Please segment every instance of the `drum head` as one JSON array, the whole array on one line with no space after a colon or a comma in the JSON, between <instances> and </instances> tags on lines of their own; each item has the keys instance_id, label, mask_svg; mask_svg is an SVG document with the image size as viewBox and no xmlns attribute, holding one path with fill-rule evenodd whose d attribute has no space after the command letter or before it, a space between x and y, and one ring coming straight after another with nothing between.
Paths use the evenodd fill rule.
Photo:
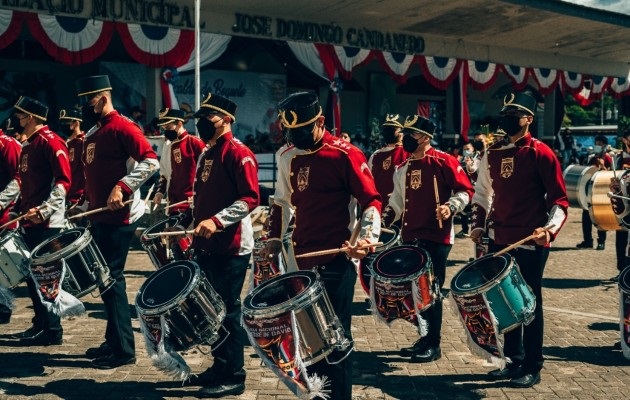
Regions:
<instances>
[{"instance_id":1,"label":"drum head","mask_svg":"<svg viewBox=\"0 0 630 400\"><path fill-rule=\"evenodd\" d=\"M504 254L495 258L494 254L489 254L472 262L463 267L453 278L451 282L451 290L456 294L471 294L482 291L488 287L493 286L499 280L498 278L507 272L512 262L512 257L508 254Z\"/></svg>"},{"instance_id":2,"label":"drum head","mask_svg":"<svg viewBox=\"0 0 630 400\"><path fill-rule=\"evenodd\" d=\"M628 266L620 273L619 278L619 286L622 291L630 295L630 266Z\"/></svg>"},{"instance_id":3,"label":"drum head","mask_svg":"<svg viewBox=\"0 0 630 400\"><path fill-rule=\"evenodd\" d=\"M243 314L254 316L258 316L267 315L275 310L279 313L282 313L291 310L297 311L300 307L300 299L310 294L313 288L317 287L317 274L311 271L297 271L284 274L263 283L255 289L244 299L243 306Z\"/></svg>"},{"instance_id":4,"label":"drum head","mask_svg":"<svg viewBox=\"0 0 630 400\"><path fill-rule=\"evenodd\" d=\"M175 261L152 273L142 285L139 290L136 297L136 306L147 315L161 314L166 311L178 305L194 288L200 276L200 271L199 267L196 263L188 261Z\"/></svg>"},{"instance_id":5,"label":"drum head","mask_svg":"<svg viewBox=\"0 0 630 400\"><path fill-rule=\"evenodd\" d=\"M84 228L73 228L62 232L53 236L47 240L41 243L35 248L31 254L33 265L43 265L57 261L62 258L66 258L75 254L86 246L91 238L90 233Z\"/></svg>"},{"instance_id":6,"label":"drum head","mask_svg":"<svg viewBox=\"0 0 630 400\"><path fill-rule=\"evenodd\" d=\"M149 238L145 236L148 234L159 233L164 232L167 227L173 227L177 225L181 222L180 217L172 216L167 218L156 223L145 230L142 235L142 241L150 241L155 238Z\"/></svg>"},{"instance_id":7,"label":"drum head","mask_svg":"<svg viewBox=\"0 0 630 400\"><path fill-rule=\"evenodd\" d=\"M372 263L371 268L374 275L385 281L392 282L407 281L420 275L426 265L428 265L430 258L426 250L413 246L397 246L381 252Z\"/></svg>"}]
</instances>

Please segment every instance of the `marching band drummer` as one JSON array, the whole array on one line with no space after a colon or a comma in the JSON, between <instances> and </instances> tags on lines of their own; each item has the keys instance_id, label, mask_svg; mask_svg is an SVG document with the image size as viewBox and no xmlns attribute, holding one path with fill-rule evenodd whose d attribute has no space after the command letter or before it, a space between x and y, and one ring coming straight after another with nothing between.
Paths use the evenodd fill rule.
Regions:
<instances>
[{"instance_id":1,"label":"marching band drummer","mask_svg":"<svg viewBox=\"0 0 630 400\"><path fill-rule=\"evenodd\" d=\"M376 187L381 197L383 203L386 204L388 199L394 188L393 177L394 169L408 158L408 153L403 149L402 142L402 130L403 126L399 121L399 115L387 115L380 132L383 140L386 145L373 153L368 160L368 165L373 175Z\"/></svg>"},{"instance_id":2,"label":"marching band drummer","mask_svg":"<svg viewBox=\"0 0 630 400\"><path fill-rule=\"evenodd\" d=\"M24 233L23 238L27 246L32 249L49 238L60 232L64 225L65 199L71 184L71 175L67 147L62 138L52 131L44 124L47 118L48 107L37 100L23 96L15 104L12 117L15 130L26 137L20 157L19 169L20 175L20 196L13 209L12 214L24 215L21 225ZM26 279L35 314L32 328L12 336L21 340L21 345L40 345L45 346L62 344L63 331L59 316L47 310L41 299L33 279Z\"/></svg>"},{"instance_id":3,"label":"marching band drummer","mask_svg":"<svg viewBox=\"0 0 630 400\"><path fill-rule=\"evenodd\" d=\"M540 374L543 364L543 340L544 322L543 317L542 278L549 251L550 242L554 240L567 217L568 201L560 163L552 149L542 142L532 137L529 128L534 119L536 99L525 93L507 95L501 112L502 118L499 126L507 133L505 140L494 143L487 151L480 163L472 204L473 213L471 239L477 244L486 232L490 239L489 252L495 252L531 235L538 237L509 252L514 258L526 283L530 286L536 298L534 320L528 325L505 333L504 355L511 360L506 369L489 371L492 379L511 379L511 386L523 388L530 387L540 382Z\"/></svg>"},{"instance_id":4,"label":"marching band drummer","mask_svg":"<svg viewBox=\"0 0 630 400\"><path fill-rule=\"evenodd\" d=\"M108 316L104 343L86 351L86 356L92 359L93 368L108 369L135 363L135 345L123 271L126 261L130 243L145 207L139 193L139 188L158 168L157 156L141 130L134 122L118 113L112 102L112 87L107 75L84 77L76 81L77 92L82 109L82 122L85 127L92 127L86 136L83 157L85 176L85 198L90 210L107 206L109 210L88 216L91 222L90 231L96 245L102 254L109 269L113 285L101 295ZM122 204L127 200L133 200L130 205Z\"/></svg>"},{"instance_id":5,"label":"marching band drummer","mask_svg":"<svg viewBox=\"0 0 630 400\"><path fill-rule=\"evenodd\" d=\"M630 259L628 254L630 247L628 229L627 217L630 213L628 201L616 197L612 197L611 202L614 212L618 219L624 222L622 224L626 229L617 230L615 233L616 265L618 272L611 280L617 282L621 271L628 266ZM630 169L630 129L625 129L622 133L621 137L623 150L613 158L613 169L626 171ZM616 177L611 178L611 191L617 195L624 195L621 186L621 173L618 173ZM626 180L626 184L625 193L630 193L627 187L630 181Z\"/></svg>"},{"instance_id":6,"label":"marching band drummer","mask_svg":"<svg viewBox=\"0 0 630 400\"><path fill-rule=\"evenodd\" d=\"M401 220L401 235L404 243L412 243L426 250L429 254L433 267L433 271L441 289L445 280L447 259L454 241L453 226L453 216L464 209L469 202L473 192L472 184L459 162L455 157L433 148L430 143L436 128L435 124L427 119L418 115L407 117L404 124L402 141L404 150L412 155L397 168L393 176L394 188L383 214L384 226L389 227L393 222ZM429 362L441 358L440 343L443 305L440 293L433 305L421 314L428 324L428 335L421 338L410 347L401 348L401 356L411 356L411 362ZM441 198L439 206L435 203Z\"/></svg>"},{"instance_id":7,"label":"marching band drummer","mask_svg":"<svg viewBox=\"0 0 630 400\"><path fill-rule=\"evenodd\" d=\"M289 222L283 218L291 214L282 211L289 209L294 212L295 222L292 238L295 255L343 246L350 248L348 253L325 256L298 258L297 263L300 270L317 269L335 312L344 328L346 337L351 341L351 310L357 274L353 263L348 257L359 259L367 255L369 249L357 249L363 245L376 242L380 232L380 216L381 202L364 155L359 149L328 132L324 126L324 118L318 98L314 93L302 92L292 94L278 104L281 122L291 145L281 155L278 161L278 175L275 194L270 216L270 230L268 243L261 253L263 257L278 256L281 249L283 235ZM330 379L331 398L339 400L350 400L352 396L352 355L337 364L328 364L325 359L308 367L308 371ZM357 202L363 211L359 222L355 214ZM356 245L350 243L351 235L357 237Z\"/></svg>"},{"instance_id":8,"label":"marching band drummer","mask_svg":"<svg viewBox=\"0 0 630 400\"><path fill-rule=\"evenodd\" d=\"M19 168L19 160L22 147L20 143L6 132L0 126L0 225L3 225L10 221L9 213L20 192L19 179L20 181ZM0 300L0 324L4 324L9 323L12 311L8 304L3 304ZM8 118L3 124L4 128L11 125Z\"/></svg>"},{"instance_id":9,"label":"marching band drummer","mask_svg":"<svg viewBox=\"0 0 630 400\"><path fill-rule=\"evenodd\" d=\"M185 201L180 205L172 207L168 210L168 215L184 214L184 218L180 224L186 228L192 221L192 213L190 204L187 200L193 196L193 185L199 157L206 147L205 143L200 139L188 133L184 126L186 114L183 110L166 108L159 111L158 126L163 130L166 140L171 142L168 148L170 155L166 158L170 160L169 176L161 175L157 190L153 200L154 205L159 205L166 193L171 205Z\"/></svg>"},{"instance_id":10,"label":"marching band drummer","mask_svg":"<svg viewBox=\"0 0 630 400\"><path fill-rule=\"evenodd\" d=\"M69 158L71 169L72 182L66 198L68 205L73 205L79 202L84 195L85 183L84 167L82 158L85 135L81 128L82 117L81 110L74 108L60 110L59 120L66 137L66 143L68 148Z\"/></svg>"},{"instance_id":11,"label":"marching band drummer","mask_svg":"<svg viewBox=\"0 0 630 400\"><path fill-rule=\"evenodd\" d=\"M240 296L254 246L253 229L249 215L259 204L258 166L254 153L233 135L231 127L235 120L236 104L228 99L215 94L208 94L193 117L198 119L196 126L202 140L209 145L199 160L194 183L193 214L195 228L192 246L196 260L212 286L221 297L226 307L226 315L222 325L230 333L220 346L212 349L213 365L203 373L192 377L187 385L202 385L201 395L207 397L218 397L241 394L245 391L244 346L249 342L241 323L241 303Z\"/></svg>"}]
</instances>

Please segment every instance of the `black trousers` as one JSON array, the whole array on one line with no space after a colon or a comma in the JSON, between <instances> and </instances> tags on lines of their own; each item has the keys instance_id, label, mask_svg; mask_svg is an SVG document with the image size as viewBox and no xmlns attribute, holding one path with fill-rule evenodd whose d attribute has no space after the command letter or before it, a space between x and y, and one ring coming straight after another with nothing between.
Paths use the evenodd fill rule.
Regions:
<instances>
[{"instance_id":1,"label":"black trousers","mask_svg":"<svg viewBox=\"0 0 630 400\"><path fill-rule=\"evenodd\" d=\"M219 347L211 349L214 360L212 371L224 378L226 382L235 383L245 382L246 373L244 369L244 346L249 344L245 330L241 325L241 301L240 297L251 255L221 255L200 253L196 255L196 260L211 285L221 298L226 306L226 315L222 325L230 333Z\"/></svg>"},{"instance_id":2,"label":"black trousers","mask_svg":"<svg viewBox=\"0 0 630 400\"><path fill-rule=\"evenodd\" d=\"M333 308L344 329L346 338L352 342L351 326L353 297L357 274L354 264L344 255L340 255L328 263L317 268ZM330 399L348 400L352 399L352 352L344 360L336 364L330 364L324 359L307 367L308 375L315 374L328 377L331 386L326 388L331 390Z\"/></svg>"},{"instance_id":3,"label":"black trousers","mask_svg":"<svg viewBox=\"0 0 630 400\"><path fill-rule=\"evenodd\" d=\"M630 259L626 255L626 248L628 244L628 231L624 230L615 232L615 242L617 266L618 271L621 272L627 266L630 264Z\"/></svg>"},{"instance_id":4,"label":"black trousers","mask_svg":"<svg viewBox=\"0 0 630 400\"><path fill-rule=\"evenodd\" d=\"M31 277L29 276L27 280L27 284L30 298L31 298L35 315L32 320L33 325L43 329L46 335L50 337L60 337L64 334L59 316L47 310L42 301L38 293L38 288ZM38 226L28 227L23 228L23 240L31 251L38 245L60 232L61 228L50 228Z\"/></svg>"},{"instance_id":5,"label":"black trousers","mask_svg":"<svg viewBox=\"0 0 630 400\"><path fill-rule=\"evenodd\" d=\"M96 245L104 257L110 272L110 277L114 280L114 284L101 295L107 314L107 322L105 334L105 341L117 357L130 357L135 356L135 342L131 322L131 316L126 289L126 283L123 271L126 261L130 244L138 223L127 225L115 225L100 223L95 223L89 228Z\"/></svg>"},{"instance_id":6,"label":"black trousers","mask_svg":"<svg viewBox=\"0 0 630 400\"><path fill-rule=\"evenodd\" d=\"M543 367L543 347L544 325L542 289L542 279L549 252L549 248L536 245L534 250L529 250L518 248L509 252L514 258L526 283L530 286L535 296L536 302L533 321L528 325L517 328L504 334L504 354L511 359L514 366L522 365L527 373L538 373ZM490 252L496 252L508 246L497 245L491 240L489 246Z\"/></svg>"},{"instance_id":7,"label":"black trousers","mask_svg":"<svg viewBox=\"0 0 630 400\"><path fill-rule=\"evenodd\" d=\"M592 230L593 224L588 211L583 210L582 215L582 229L584 241L593 243ZM606 231L597 230L597 243L605 243L607 234Z\"/></svg>"},{"instance_id":8,"label":"black trousers","mask_svg":"<svg viewBox=\"0 0 630 400\"><path fill-rule=\"evenodd\" d=\"M441 292L445 280L447 259L452 247L450 244L443 244L425 240L418 240L407 244L415 245L427 251L430 257L434 275L437 280ZM427 344L432 347L439 347L441 340L441 334L443 307L442 297L440 293L435 303L428 309L420 314L428 322L428 333L426 337Z\"/></svg>"}]
</instances>

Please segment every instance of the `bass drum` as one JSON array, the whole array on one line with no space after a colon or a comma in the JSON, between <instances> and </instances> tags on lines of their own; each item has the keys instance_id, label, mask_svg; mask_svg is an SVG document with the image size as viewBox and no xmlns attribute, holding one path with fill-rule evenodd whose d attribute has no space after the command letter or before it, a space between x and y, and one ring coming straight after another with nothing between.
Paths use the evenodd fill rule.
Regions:
<instances>
[{"instance_id":1,"label":"bass drum","mask_svg":"<svg viewBox=\"0 0 630 400\"><path fill-rule=\"evenodd\" d=\"M598 170L595 166L570 165L563 171L563 177L565 182L567 194L570 206L588 210L591 187L591 179Z\"/></svg>"},{"instance_id":2,"label":"bass drum","mask_svg":"<svg viewBox=\"0 0 630 400\"><path fill-rule=\"evenodd\" d=\"M598 171L591 177L591 185L589 205L588 209L591 220L598 230L613 231L623 230L613 210L611 200L608 196L610 189L611 178L622 175L624 171Z\"/></svg>"}]
</instances>

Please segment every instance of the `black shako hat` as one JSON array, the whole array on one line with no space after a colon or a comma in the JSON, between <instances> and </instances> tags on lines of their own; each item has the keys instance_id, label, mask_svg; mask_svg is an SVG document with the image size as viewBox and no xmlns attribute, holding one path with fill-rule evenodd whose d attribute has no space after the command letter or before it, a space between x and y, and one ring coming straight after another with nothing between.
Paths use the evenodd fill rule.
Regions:
<instances>
[{"instance_id":1,"label":"black shako hat","mask_svg":"<svg viewBox=\"0 0 630 400\"><path fill-rule=\"evenodd\" d=\"M505 96L503 106L500 112L503 113L509 110L518 110L525 111L528 115L534 116L536 108L537 103L535 98L528 94L523 92L524 93L511 93Z\"/></svg>"},{"instance_id":2,"label":"black shako hat","mask_svg":"<svg viewBox=\"0 0 630 400\"><path fill-rule=\"evenodd\" d=\"M175 123L178 121L185 122L186 112L178 109L164 108L159 111L159 118L157 124L160 127L166 125L170 123Z\"/></svg>"},{"instance_id":3,"label":"black shako hat","mask_svg":"<svg viewBox=\"0 0 630 400\"><path fill-rule=\"evenodd\" d=\"M5 134L9 136L13 136L14 132L14 128L12 125L11 118L6 118L2 123L2 124L0 127L4 132Z\"/></svg>"},{"instance_id":4,"label":"black shako hat","mask_svg":"<svg viewBox=\"0 0 630 400\"><path fill-rule=\"evenodd\" d=\"M26 96L21 96L18 100L14 106L14 110L28 114L38 118L43 121L46 121L48 112L48 107L42 103L36 100Z\"/></svg>"},{"instance_id":5,"label":"black shako hat","mask_svg":"<svg viewBox=\"0 0 630 400\"><path fill-rule=\"evenodd\" d=\"M68 109L64 109L60 110L59 116L59 120L62 121L77 121L82 122L82 112L80 109L74 108L70 108Z\"/></svg>"},{"instance_id":6,"label":"black shako hat","mask_svg":"<svg viewBox=\"0 0 630 400\"><path fill-rule=\"evenodd\" d=\"M79 79L76 82L77 96L79 97L79 101L83 104L88 103L91 98L98 93L105 91L112 90L112 87L108 75L98 75Z\"/></svg>"},{"instance_id":7,"label":"black shako hat","mask_svg":"<svg viewBox=\"0 0 630 400\"><path fill-rule=\"evenodd\" d=\"M403 128L403 126L399 120L400 117L399 114L387 114L386 117L385 122L383 122L382 126L393 126L399 128Z\"/></svg>"},{"instance_id":8,"label":"black shako hat","mask_svg":"<svg viewBox=\"0 0 630 400\"><path fill-rule=\"evenodd\" d=\"M436 126L433 122L426 118L419 115L413 115L411 116L407 116L404 123L403 129L405 132L412 131L426 135L433 138L435 132Z\"/></svg>"},{"instance_id":9,"label":"black shako hat","mask_svg":"<svg viewBox=\"0 0 630 400\"><path fill-rule=\"evenodd\" d=\"M290 95L278 103L278 111L280 121L284 127L289 129L302 127L310 124L316 121L322 114L322 109L316 94L312 92L298 92Z\"/></svg>"},{"instance_id":10,"label":"black shako hat","mask_svg":"<svg viewBox=\"0 0 630 400\"><path fill-rule=\"evenodd\" d=\"M205 117L214 113L219 113L224 114L230 117L235 122L235 114L237 109L237 105L235 103L228 99L216 94L208 93L205 97L200 106L200 109L195 112L192 117L197 118Z\"/></svg>"}]
</instances>

